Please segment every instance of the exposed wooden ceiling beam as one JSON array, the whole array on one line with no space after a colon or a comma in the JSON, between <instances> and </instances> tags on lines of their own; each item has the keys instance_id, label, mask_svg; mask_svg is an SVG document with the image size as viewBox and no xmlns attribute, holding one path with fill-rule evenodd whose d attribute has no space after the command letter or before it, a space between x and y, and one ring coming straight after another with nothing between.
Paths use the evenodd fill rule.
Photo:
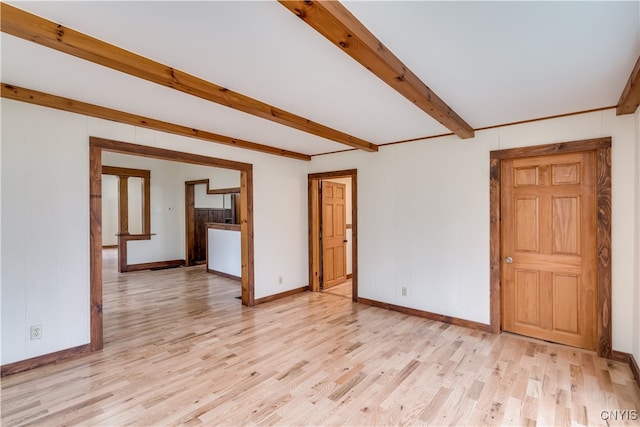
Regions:
<instances>
[{"instance_id":1,"label":"exposed wooden ceiling beam","mask_svg":"<svg viewBox=\"0 0 640 427\"><path fill-rule=\"evenodd\" d=\"M141 127L189 137L269 154L307 161L311 160L311 156L304 154L213 133L124 112L33 90L2 83L1 88L1 97L33 104L62 110Z\"/></svg>"},{"instance_id":2,"label":"exposed wooden ceiling beam","mask_svg":"<svg viewBox=\"0 0 640 427\"><path fill-rule=\"evenodd\" d=\"M288 112L160 63L154 61L105 42L34 15L5 3L1 3L1 31L98 64L180 91L287 126L356 148L368 151L377 151L377 145Z\"/></svg>"},{"instance_id":3,"label":"exposed wooden ceiling beam","mask_svg":"<svg viewBox=\"0 0 640 427\"><path fill-rule=\"evenodd\" d=\"M474 129L459 116L388 49L354 16L341 4L337 1L285 0L279 0L280 3L370 71L436 120L461 138L470 138L474 136Z\"/></svg>"},{"instance_id":4,"label":"exposed wooden ceiling beam","mask_svg":"<svg viewBox=\"0 0 640 427\"><path fill-rule=\"evenodd\" d=\"M633 114L640 104L640 56L637 60L618 102L616 111L616 115Z\"/></svg>"}]
</instances>

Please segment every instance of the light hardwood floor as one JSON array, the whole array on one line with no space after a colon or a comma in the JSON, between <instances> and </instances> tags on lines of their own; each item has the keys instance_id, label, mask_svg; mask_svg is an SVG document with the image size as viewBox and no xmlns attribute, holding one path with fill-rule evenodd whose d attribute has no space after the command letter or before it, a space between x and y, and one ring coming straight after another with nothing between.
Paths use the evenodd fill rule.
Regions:
<instances>
[{"instance_id":1,"label":"light hardwood floor","mask_svg":"<svg viewBox=\"0 0 640 427\"><path fill-rule=\"evenodd\" d=\"M104 285L105 349L98 353L2 378L2 425L81 425L85 426L164 425L577 425L608 425L600 416L602 410L640 410L640 392L627 365L598 358L593 353L505 334L497 336L359 304L329 294L307 292L249 309L240 305L238 282L208 274L200 267L123 274L106 272ZM639 421L609 421L609 425L638 425Z\"/></svg>"},{"instance_id":2,"label":"light hardwood floor","mask_svg":"<svg viewBox=\"0 0 640 427\"><path fill-rule=\"evenodd\" d=\"M352 280L348 279L347 281L339 285L334 286L328 289L321 291L328 294L340 296L345 297L351 299L352 297Z\"/></svg>"}]
</instances>

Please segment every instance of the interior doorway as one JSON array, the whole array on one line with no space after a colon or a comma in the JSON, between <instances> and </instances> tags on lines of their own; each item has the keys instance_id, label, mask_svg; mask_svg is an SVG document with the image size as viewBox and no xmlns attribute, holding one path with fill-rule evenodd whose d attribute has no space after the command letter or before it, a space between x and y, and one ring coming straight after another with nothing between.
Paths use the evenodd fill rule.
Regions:
<instances>
[{"instance_id":1,"label":"interior doorway","mask_svg":"<svg viewBox=\"0 0 640 427\"><path fill-rule=\"evenodd\" d=\"M320 236L320 286L323 291L344 283L347 279L347 264L346 257L348 240L346 234L347 227L346 208L347 189L350 185L350 178L346 184L330 180L319 180L318 185L320 206L319 210Z\"/></svg>"},{"instance_id":2,"label":"interior doorway","mask_svg":"<svg viewBox=\"0 0 640 427\"><path fill-rule=\"evenodd\" d=\"M150 171L146 170L103 165L102 164L102 215L102 228L103 248L106 238L111 238L111 234L115 231L114 235L118 254L118 271L122 273L135 270L144 269L146 265L132 265L128 264L127 247L127 242L137 240L151 240L150 201ZM105 236L110 218L105 218L105 208L113 194L114 187L105 186L111 179L115 179L115 204L108 210L116 210L116 225L115 230L111 227L109 235ZM111 194L105 194L105 191L111 191Z\"/></svg>"},{"instance_id":3,"label":"interior doorway","mask_svg":"<svg viewBox=\"0 0 640 427\"><path fill-rule=\"evenodd\" d=\"M210 189L210 179L185 181L185 240L186 244L185 259L185 266L203 264L207 262L207 248L206 243L207 223L229 224L240 225L240 187ZM214 196L222 202L215 205L199 206L196 195L196 188L199 188L204 196Z\"/></svg>"},{"instance_id":4,"label":"interior doorway","mask_svg":"<svg viewBox=\"0 0 640 427\"><path fill-rule=\"evenodd\" d=\"M199 165L236 170L240 172L240 221L241 243L241 303L246 306L255 306L254 289L254 253L253 230L253 173L251 164L237 162L158 148L127 143L94 137L90 137L89 146L89 155L90 173L89 180L90 204L90 351L99 351L104 347L103 327L102 232L102 186L101 182L102 172L102 152L107 151Z\"/></svg>"},{"instance_id":5,"label":"interior doorway","mask_svg":"<svg viewBox=\"0 0 640 427\"><path fill-rule=\"evenodd\" d=\"M611 184L610 137L589 140L495 151L491 152L490 222L491 326L494 334L503 330L594 350L602 357L611 357Z\"/></svg>"},{"instance_id":6,"label":"interior doorway","mask_svg":"<svg viewBox=\"0 0 640 427\"><path fill-rule=\"evenodd\" d=\"M309 289L316 292L323 291L349 297L356 303L358 296L357 251L357 169L313 174L308 175L309 219Z\"/></svg>"}]
</instances>

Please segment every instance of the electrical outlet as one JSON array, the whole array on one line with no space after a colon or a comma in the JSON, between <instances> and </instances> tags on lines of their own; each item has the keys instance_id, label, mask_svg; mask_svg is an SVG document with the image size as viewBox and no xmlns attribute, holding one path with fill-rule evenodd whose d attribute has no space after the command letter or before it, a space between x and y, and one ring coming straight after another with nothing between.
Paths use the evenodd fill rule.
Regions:
<instances>
[{"instance_id":1,"label":"electrical outlet","mask_svg":"<svg viewBox=\"0 0 640 427\"><path fill-rule=\"evenodd\" d=\"M407 289L406 287L402 287L402 296L405 296L406 298L407 294Z\"/></svg>"},{"instance_id":2,"label":"electrical outlet","mask_svg":"<svg viewBox=\"0 0 640 427\"><path fill-rule=\"evenodd\" d=\"M32 325L30 328L30 339L32 340L36 340L41 339L43 334L42 331L42 326L43 325L40 324L36 325Z\"/></svg>"},{"instance_id":3,"label":"electrical outlet","mask_svg":"<svg viewBox=\"0 0 640 427\"><path fill-rule=\"evenodd\" d=\"M278 277L278 282L279 284L283 284L283 277L281 276Z\"/></svg>"}]
</instances>

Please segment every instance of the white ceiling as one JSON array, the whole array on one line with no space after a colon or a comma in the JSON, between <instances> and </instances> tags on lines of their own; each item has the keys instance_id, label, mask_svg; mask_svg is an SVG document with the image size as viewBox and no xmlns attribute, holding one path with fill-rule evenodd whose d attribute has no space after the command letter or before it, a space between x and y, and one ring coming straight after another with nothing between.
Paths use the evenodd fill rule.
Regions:
<instances>
[{"instance_id":1,"label":"white ceiling","mask_svg":"<svg viewBox=\"0 0 640 427\"><path fill-rule=\"evenodd\" d=\"M509 2L357 1L343 4L471 126L477 128L616 105L640 51L640 1ZM449 131L396 92L275 1L206 1L10 2L12 5L136 53L298 115L377 144L448 133ZM308 154L317 154L347 149L344 145L261 119L61 53L3 33L1 41L2 82L216 133Z\"/></svg>"}]
</instances>

